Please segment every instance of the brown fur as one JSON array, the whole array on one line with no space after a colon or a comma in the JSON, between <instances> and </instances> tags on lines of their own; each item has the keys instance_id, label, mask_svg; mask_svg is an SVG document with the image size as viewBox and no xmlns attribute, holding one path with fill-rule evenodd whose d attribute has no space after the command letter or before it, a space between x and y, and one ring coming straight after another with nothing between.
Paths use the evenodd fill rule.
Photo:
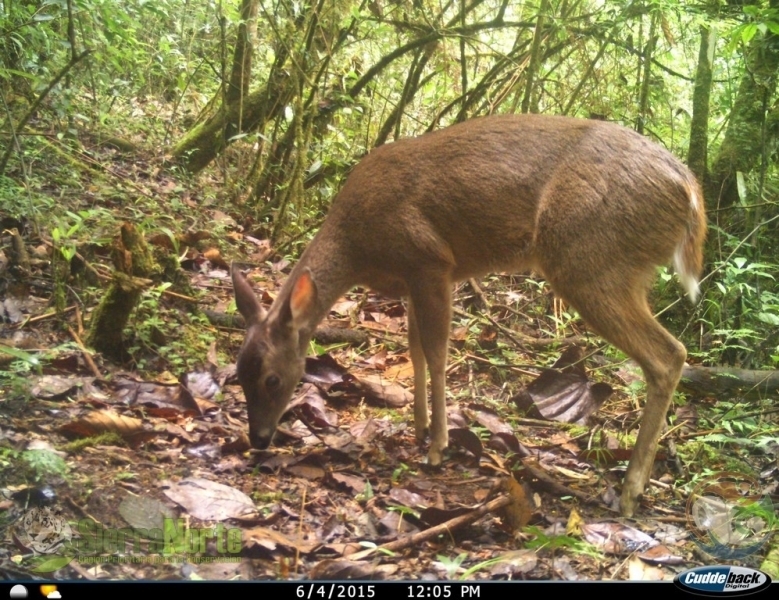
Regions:
<instances>
[{"instance_id":1,"label":"brown fur","mask_svg":"<svg viewBox=\"0 0 779 600\"><path fill-rule=\"evenodd\" d=\"M238 308L248 321L247 337L238 359L238 373L247 398L252 444L266 448L303 372L305 352L315 327L345 290L364 284L384 293L409 297L409 343L415 378L415 430L422 439L428 428L426 369L431 373L432 435L429 462L439 464L448 442L445 403L445 371L451 315L451 285L456 281L496 271L537 270L546 277L556 292L574 307L594 330L638 362L647 380L647 403L637 443L627 472L621 503L622 514L631 515L647 482L670 401L686 357L685 348L655 321L645 298L657 267L674 260L691 297L696 295L706 223L699 186L688 169L665 150L632 131L606 122L534 115L479 118L413 139L404 139L372 151L354 169L335 201L321 230L304 253L267 314L239 272L233 272Z\"/></svg>"}]
</instances>

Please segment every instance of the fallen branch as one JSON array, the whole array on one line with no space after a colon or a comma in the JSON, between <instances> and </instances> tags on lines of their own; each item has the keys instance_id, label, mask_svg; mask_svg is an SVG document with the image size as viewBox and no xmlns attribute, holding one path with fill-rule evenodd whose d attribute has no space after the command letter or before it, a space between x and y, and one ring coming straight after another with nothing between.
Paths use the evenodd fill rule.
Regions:
<instances>
[{"instance_id":1,"label":"fallen branch","mask_svg":"<svg viewBox=\"0 0 779 600\"><path fill-rule=\"evenodd\" d=\"M751 370L726 367L715 367L693 366L686 365L683 370L682 377L679 387L684 391L703 396L721 396L731 394L749 398L762 398L768 395L779 395L779 371L773 370Z\"/></svg>"},{"instance_id":2,"label":"fallen branch","mask_svg":"<svg viewBox=\"0 0 779 600\"><path fill-rule=\"evenodd\" d=\"M512 501L510 495L503 495L494 499L466 514L455 517L445 522L425 530L412 534L382 545L352 554L347 557L351 560L360 560L376 552L395 552L431 540L442 534L453 531L471 523L488 514L509 505Z\"/></svg>"}]
</instances>

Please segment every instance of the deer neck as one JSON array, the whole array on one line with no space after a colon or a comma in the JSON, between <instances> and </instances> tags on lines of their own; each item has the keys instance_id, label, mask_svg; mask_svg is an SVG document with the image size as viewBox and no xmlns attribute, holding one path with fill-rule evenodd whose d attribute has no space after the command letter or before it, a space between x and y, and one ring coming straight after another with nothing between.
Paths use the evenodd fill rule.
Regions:
<instances>
[{"instance_id":1,"label":"deer neck","mask_svg":"<svg viewBox=\"0 0 779 600\"><path fill-rule=\"evenodd\" d=\"M323 320L337 300L352 287L358 283L354 278L354 271L337 244L331 243L326 237L323 241L318 235L307 248L283 285L269 313L269 320L279 317L282 307L288 304L295 282L305 268L309 269L316 287L316 296L315 307L305 322L300 325L299 338L302 349L307 346L318 324Z\"/></svg>"}]
</instances>

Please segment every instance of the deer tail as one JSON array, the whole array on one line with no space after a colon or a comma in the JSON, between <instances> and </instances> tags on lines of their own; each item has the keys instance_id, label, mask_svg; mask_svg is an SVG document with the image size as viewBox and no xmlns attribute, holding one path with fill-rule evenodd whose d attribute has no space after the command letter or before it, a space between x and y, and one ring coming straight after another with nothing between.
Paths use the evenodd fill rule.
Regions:
<instances>
[{"instance_id":1,"label":"deer tail","mask_svg":"<svg viewBox=\"0 0 779 600\"><path fill-rule=\"evenodd\" d=\"M683 237L679 242L674 253L674 267L683 286L692 302L697 300L699 292L699 280L703 266L703 245L707 230L705 210L701 189L694 176L689 175L685 182L685 186L690 208L687 222Z\"/></svg>"}]
</instances>

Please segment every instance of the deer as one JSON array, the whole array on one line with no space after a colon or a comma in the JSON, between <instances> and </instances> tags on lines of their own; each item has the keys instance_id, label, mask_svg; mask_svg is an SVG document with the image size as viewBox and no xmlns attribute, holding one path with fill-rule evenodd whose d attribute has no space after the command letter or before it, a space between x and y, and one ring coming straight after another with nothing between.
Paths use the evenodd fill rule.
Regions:
<instances>
[{"instance_id":1,"label":"deer","mask_svg":"<svg viewBox=\"0 0 779 600\"><path fill-rule=\"evenodd\" d=\"M635 514L652 469L666 417L687 356L686 348L653 318L647 298L658 267L671 264L691 301L697 300L707 225L701 190L694 175L667 150L634 131L610 122L544 115L495 115L475 118L412 138L406 138L375 148L359 161L334 199L322 225L283 284L269 309L265 311L242 272L233 265L232 278L237 308L246 321L246 335L236 361L237 376L247 402L250 444L256 449L266 449L304 371L306 353L315 330L337 300L353 287L364 286L386 296L407 298L408 348L413 367L414 433L421 444L430 435L428 464L441 466L448 443L445 375L452 314L452 284L495 272L540 273L559 297L575 308L589 328L633 359L642 369L646 384L646 399L637 439L624 478L619 508L626 518ZM432 417L428 415L427 376L429 369Z\"/></svg>"}]
</instances>

